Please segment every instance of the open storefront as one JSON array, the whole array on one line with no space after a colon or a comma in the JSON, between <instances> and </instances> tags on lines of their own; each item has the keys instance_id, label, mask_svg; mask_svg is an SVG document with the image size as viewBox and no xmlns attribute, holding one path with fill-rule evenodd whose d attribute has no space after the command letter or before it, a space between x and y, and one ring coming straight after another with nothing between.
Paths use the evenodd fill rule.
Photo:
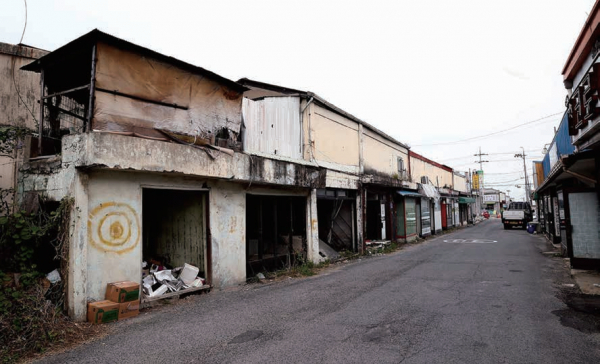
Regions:
<instances>
[{"instance_id":1,"label":"open storefront","mask_svg":"<svg viewBox=\"0 0 600 364\"><path fill-rule=\"evenodd\" d=\"M306 210L307 198L303 196L258 195L247 194L246 201L246 272L249 278L260 272L277 270L289 266L306 257Z\"/></svg>"}]
</instances>

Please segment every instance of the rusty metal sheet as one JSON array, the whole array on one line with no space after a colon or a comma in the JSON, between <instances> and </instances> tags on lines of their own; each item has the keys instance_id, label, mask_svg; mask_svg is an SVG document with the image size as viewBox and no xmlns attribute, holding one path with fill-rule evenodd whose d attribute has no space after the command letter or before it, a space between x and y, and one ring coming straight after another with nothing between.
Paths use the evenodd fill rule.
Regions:
<instances>
[{"instance_id":1,"label":"rusty metal sheet","mask_svg":"<svg viewBox=\"0 0 600 364\"><path fill-rule=\"evenodd\" d=\"M96 89L93 120L93 129L98 130L115 130L116 126L127 129L133 126L151 128L157 128L206 137L216 134L224 128L239 134L241 123L241 109L242 93L212 79L136 53L114 47L104 43L99 43L97 50Z\"/></svg>"}]
</instances>

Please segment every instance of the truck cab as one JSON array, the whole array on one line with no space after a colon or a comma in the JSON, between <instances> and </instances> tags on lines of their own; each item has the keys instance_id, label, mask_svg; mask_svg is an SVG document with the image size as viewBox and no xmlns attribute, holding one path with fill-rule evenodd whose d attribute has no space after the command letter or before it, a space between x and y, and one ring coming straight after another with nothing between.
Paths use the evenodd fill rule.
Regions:
<instances>
[{"instance_id":1,"label":"truck cab","mask_svg":"<svg viewBox=\"0 0 600 364\"><path fill-rule=\"evenodd\" d=\"M532 210L530 204L527 202L511 202L508 207L508 209L503 212L502 217L502 222L504 226L504 229L509 229L515 226L526 228L528 222L532 221Z\"/></svg>"}]
</instances>

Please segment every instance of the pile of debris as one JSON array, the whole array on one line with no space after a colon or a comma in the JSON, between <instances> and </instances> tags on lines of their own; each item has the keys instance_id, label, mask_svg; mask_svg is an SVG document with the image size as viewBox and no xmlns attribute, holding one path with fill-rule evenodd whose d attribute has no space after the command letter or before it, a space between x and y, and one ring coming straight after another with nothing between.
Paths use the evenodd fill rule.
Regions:
<instances>
[{"instance_id":1,"label":"pile of debris","mask_svg":"<svg viewBox=\"0 0 600 364\"><path fill-rule=\"evenodd\" d=\"M199 268L189 264L185 263L183 267L171 269L164 269L166 267L153 264L149 270L143 269L143 293L149 297L157 297L169 292L179 292L183 293L187 290L204 286L205 282L204 278L198 277ZM142 264L147 266L146 261Z\"/></svg>"}]
</instances>

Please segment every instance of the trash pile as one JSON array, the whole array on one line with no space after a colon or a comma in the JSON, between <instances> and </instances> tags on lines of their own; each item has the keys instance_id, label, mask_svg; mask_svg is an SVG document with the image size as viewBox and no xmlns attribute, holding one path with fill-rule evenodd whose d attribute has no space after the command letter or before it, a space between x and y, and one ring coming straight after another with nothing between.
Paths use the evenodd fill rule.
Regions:
<instances>
[{"instance_id":1,"label":"trash pile","mask_svg":"<svg viewBox=\"0 0 600 364\"><path fill-rule=\"evenodd\" d=\"M166 293L184 291L188 289L196 288L204 286L205 282L204 278L198 277L199 268L189 264L185 263L184 266L172 269L166 269L166 267L153 263L149 269L143 269L142 289L144 294L149 297L157 297ZM143 261L143 268L147 268L147 263Z\"/></svg>"},{"instance_id":2,"label":"trash pile","mask_svg":"<svg viewBox=\"0 0 600 364\"><path fill-rule=\"evenodd\" d=\"M391 241L389 240L366 240L365 242L366 248L366 252L371 255L376 254L380 254L387 247L391 245Z\"/></svg>"}]
</instances>

